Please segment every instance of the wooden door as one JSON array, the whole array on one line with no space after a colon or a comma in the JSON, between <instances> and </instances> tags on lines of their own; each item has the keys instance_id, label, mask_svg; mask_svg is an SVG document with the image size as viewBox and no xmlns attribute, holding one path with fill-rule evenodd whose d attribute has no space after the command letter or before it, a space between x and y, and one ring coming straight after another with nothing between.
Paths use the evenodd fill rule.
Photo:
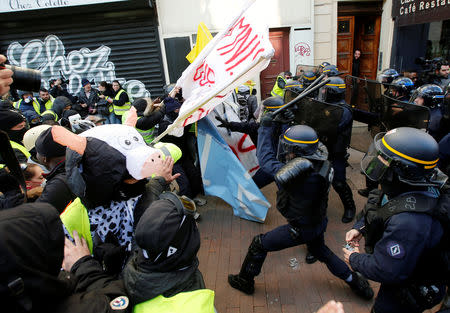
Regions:
<instances>
[{"instance_id":1,"label":"wooden door","mask_svg":"<svg viewBox=\"0 0 450 313\"><path fill-rule=\"evenodd\" d=\"M371 79L376 79L377 68L378 64L378 54L380 34L381 20L381 16L365 16L357 19L358 26L359 25L355 40L355 45L361 49L360 77L363 77Z\"/></svg>"},{"instance_id":2,"label":"wooden door","mask_svg":"<svg viewBox=\"0 0 450 313\"><path fill-rule=\"evenodd\" d=\"M266 69L260 73L261 91L261 99L265 99L271 96L270 93L275 83L278 74L286 70L290 70L289 53L289 28L284 28L282 29L271 29L269 32L269 38L275 50L275 53Z\"/></svg>"},{"instance_id":3,"label":"wooden door","mask_svg":"<svg viewBox=\"0 0 450 313\"><path fill-rule=\"evenodd\" d=\"M337 67L340 72L347 74L351 74L352 67L353 53L354 34L354 30L355 16L343 16L338 18L337 39Z\"/></svg>"}]
</instances>

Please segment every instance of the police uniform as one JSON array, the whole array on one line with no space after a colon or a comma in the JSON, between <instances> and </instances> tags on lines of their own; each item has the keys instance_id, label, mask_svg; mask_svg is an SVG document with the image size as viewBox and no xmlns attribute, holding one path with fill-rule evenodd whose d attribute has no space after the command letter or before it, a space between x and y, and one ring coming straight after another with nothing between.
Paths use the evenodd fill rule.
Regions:
<instances>
[{"instance_id":1,"label":"police uniform","mask_svg":"<svg viewBox=\"0 0 450 313\"><path fill-rule=\"evenodd\" d=\"M429 257L438 245L443 234L443 229L439 221L431 213L438 202L439 194L438 188L445 183L447 177L437 170L436 165L438 161L438 146L431 136L418 129L403 127L392 130L385 135L381 133L375 136L374 143L366 154L361 163L363 171L372 180L380 181L382 191L376 190L371 192L363 213L364 217L353 226L366 236L366 250L371 254L351 253L349 259L350 265L369 279L382 283L373 308L373 312L380 313L420 312L440 302L444 293L444 286L440 284L422 286L424 276L428 279L432 277L426 274L431 267Z\"/></svg>"},{"instance_id":2,"label":"police uniform","mask_svg":"<svg viewBox=\"0 0 450 313\"><path fill-rule=\"evenodd\" d=\"M344 206L344 213L342 217L342 222L347 223L353 219L356 211L356 207L353 198L352 191L346 181L347 153L347 149L350 144L352 129L353 118L350 106L344 101L346 87L344 81L339 77L330 77L330 82L325 85L319 92L319 97L323 100L328 103L340 105L343 109L343 113L338 128L338 134L336 142L328 145L329 155L329 159L332 164L334 171L333 187L338 194Z\"/></svg>"},{"instance_id":3,"label":"police uniform","mask_svg":"<svg viewBox=\"0 0 450 313\"><path fill-rule=\"evenodd\" d=\"M272 125L266 124L263 117L262 125L259 130L258 157L261 165L266 172L274 174L277 185L279 189L277 193L277 208L283 216L287 219L288 223L278 227L267 233L258 235L254 237L240 271L239 275L229 275L228 279L231 286L249 294L254 293L254 277L260 273L264 261L268 252L276 251L303 244L307 244L309 250L316 258L325 263L330 271L336 276L344 280L354 277L350 286L359 294L367 299L372 297L373 293L365 280L358 275L354 275L345 263L341 260L325 245L324 234L327 224L326 211L328 199L328 192L332 177L332 169L326 158L326 149L322 144L320 150L318 136L313 129L305 125L297 125L288 129L280 140L280 145L291 146L303 145L302 149L307 159L299 157L292 159L286 164L279 160L288 160L291 154L299 155L293 151L279 150L278 157L270 137L274 130L273 121ZM300 132L301 137L297 136Z\"/></svg>"}]
</instances>

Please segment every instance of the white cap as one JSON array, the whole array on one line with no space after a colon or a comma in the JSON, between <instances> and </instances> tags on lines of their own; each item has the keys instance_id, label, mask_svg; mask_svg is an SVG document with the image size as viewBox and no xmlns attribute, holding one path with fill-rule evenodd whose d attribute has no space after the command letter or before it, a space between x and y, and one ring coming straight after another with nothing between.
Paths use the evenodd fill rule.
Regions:
<instances>
[{"instance_id":1,"label":"white cap","mask_svg":"<svg viewBox=\"0 0 450 313\"><path fill-rule=\"evenodd\" d=\"M28 130L24 135L23 141L25 148L29 151L33 149L35 147L35 143L40 134L47 129L51 127L50 125L39 125Z\"/></svg>"}]
</instances>

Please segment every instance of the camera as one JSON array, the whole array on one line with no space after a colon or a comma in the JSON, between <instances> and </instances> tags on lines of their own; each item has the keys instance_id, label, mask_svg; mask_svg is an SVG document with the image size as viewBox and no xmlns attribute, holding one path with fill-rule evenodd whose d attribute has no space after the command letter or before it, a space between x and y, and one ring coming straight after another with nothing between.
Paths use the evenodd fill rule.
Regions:
<instances>
[{"instance_id":1,"label":"camera","mask_svg":"<svg viewBox=\"0 0 450 313\"><path fill-rule=\"evenodd\" d=\"M13 73L13 77L12 75L13 82L11 86L10 85L11 89L24 90L29 90L34 92L38 92L41 86L41 73L37 70L24 68L7 64L0 64L0 70L5 69L10 69Z\"/></svg>"}]
</instances>

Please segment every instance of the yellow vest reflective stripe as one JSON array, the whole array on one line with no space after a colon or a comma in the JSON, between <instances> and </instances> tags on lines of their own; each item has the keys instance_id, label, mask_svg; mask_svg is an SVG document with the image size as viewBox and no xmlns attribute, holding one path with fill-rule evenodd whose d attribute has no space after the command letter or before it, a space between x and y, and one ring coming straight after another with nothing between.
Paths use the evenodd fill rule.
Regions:
<instances>
[{"instance_id":1,"label":"yellow vest reflective stripe","mask_svg":"<svg viewBox=\"0 0 450 313\"><path fill-rule=\"evenodd\" d=\"M143 130L136 127L135 128L141 135L146 143L149 144L152 142L155 137L155 127L152 128L147 130ZM129 111L126 111L122 116L121 121L124 125L128 116ZM143 116L141 116L137 118L138 120Z\"/></svg>"},{"instance_id":2,"label":"yellow vest reflective stripe","mask_svg":"<svg viewBox=\"0 0 450 313\"><path fill-rule=\"evenodd\" d=\"M27 149L23 146L20 144L13 141L10 141L11 147L18 150L23 154L25 155L27 159L31 156L31 155Z\"/></svg>"},{"instance_id":3,"label":"yellow vest reflective stripe","mask_svg":"<svg viewBox=\"0 0 450 313\"><path fill-rule=\"evenodd\" d=\"M122 115L126 112L131 108L131 104L128 100L123 106L117 106L113 104L113 106L109 108L111 113L113 110L116 115ZM118 100L120 99L120 95L126 91L122 89L116 94L114 100ZM110 109L112 108L112 110Z\"/></svg>"},{"instance_id":4,"label":"yellow vest reflective stripe","mask_svg":"<svg viewBox=\"0 0 450 313\"><path fill-rule=\"evenodd\" d=\"M52 110L47 110L40 115L42 116L48 114L52 115L54 118L56 122L58 119L58 117L56 113Z\"/></svg>"},{"instance_id":5,"label":"yellow vest reflective stripe","mask_svg":"<svg viewBox=\"0 0 450 313\"><path fill-rule=\"evenodd\" d=\"M166 298L161 295L145 302L139 304L134 307L133 313L151 313L155 312L162 313L172 313L176 312L191 313L214 313L214 291L207 289L202 289L193 291L180 293L170 298Z\"/></svg>"},{"instance_id":6,"label":"yellow vest reflective stripe","mask_svg":"<svg viewBox=\"0 0 450 313\"><path fill-rule=\"evenodd\" d=\"M34 98L33 100L33 107L36 113L40 115L41 115L40 109L40 105ZM17 102L13 103L13 105L16 109L20 109L20 107L22 103L23 99L22 99Z\"/></svg>"},{"instance_id":7,"label":"yellow vest reflective stripe","mask_svg":"<svg viewBox=\"0 0 450 313\"><path fill-rule=\"evenodd\" d=\"M23 146L22 145L10 140L11 147L18 150L24 155L25 155L27 159L30 158L31 155L25 147ZM0 169L3 169L6 165L4 164L0 164Z\"/></svg>"},{"instance_id":8,"label":"yellow vest reflective stripe","mask_svg":"<svg viewBox=\"0 0 450 313\"><path fill-rule=\"evenodd\" d=\"M50 99L44 104L46 109L47 110L51 110L53 106L53 103L51 99Z\"/></svg>"},{"instance_id":9,"label":"yellow vest reflective stripe","mask_svg":"<svg viewBox=\"0 0 450 313\"><path fill-rule=\"evenodd\" d=\"M283 98L284 96L284 89L280 88L278 85L278 79L281 77L286 84L286 80L281 76L277 76L277 78L275 82L275 84L271 92L271 95L274 96L279 96Z\"/></svg>"},{"instance_id":10,"label":"yellow vest reflective stripe","mask_svg":"<svg viewBox=\"0 0 450 313\"><path fill-rule=\"evenodd\" d=\"M79 236L81 236L85 239L87 243L91 253L93 252L93 243L91 234L90 229L90 224L89 219L86 208L81 202L80 198L76 198L73 202L68 205L65 210L61 213L60 218L65 227L71 236L74 230L78 231Z\"/></svg>"}]
</instances>

